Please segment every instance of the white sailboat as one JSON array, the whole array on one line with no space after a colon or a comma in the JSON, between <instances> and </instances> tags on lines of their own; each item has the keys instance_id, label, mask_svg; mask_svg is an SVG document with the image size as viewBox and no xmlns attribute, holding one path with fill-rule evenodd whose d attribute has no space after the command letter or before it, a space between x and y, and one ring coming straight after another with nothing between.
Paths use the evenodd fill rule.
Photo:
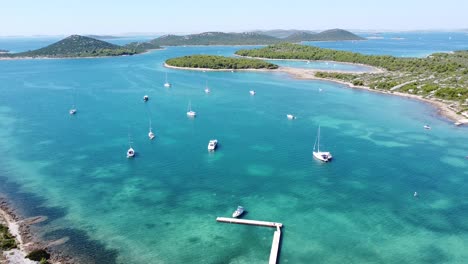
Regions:
<instances>
[{"instance_id":1,"label":"white sailboat","mask_svg":"<svg viewBox=\"0 0 468 264\"><path fill-rule=\"evenodd\" d=\"M206 94L207 92L207 94L211 92L207 84L207 83L206 81L205 90L204 90Z\"/></svg>"},{"instance_id":2,"label":"white sailboat","mask_svg":"<svg viewBox=\"0 0 468 264\"><path fill-rule=\"evenodd\" d=\"M168 87L167 88L171 87L171 85L168 81L167 74L166 72L166 80L164 84L164 87Z\"/></svg>"},{"instance_id":3,"label":"white sailboat","mask_svg":"<svg viewBox=\"0 0 468 264\"><path fill-rule=\"evenodd\" d=\"M320 127L319 125L317 138L315 142L313 152L313 156L317 159L321 161L326 162L330 161L332 158L332 156L330 152L326 152L320 151ZM316 152L316 148L317 146L317 150Z\"/></svg>"},{"instance_id":4,"label":"white sailboat","mask_svg":"<svg viewBox=\"0 0 468 264\"><path fill-rule=\"evenodd\" d=\"M187 112L187 116L191 117L195 117L196 116L196 112L193 111L191 107L191 101L189 101L188 109Z\"/></svg>"},{"instance_id":5,"label":"white sailboat","mask_svg":"<svg viewBox=\"0 0 468 264\"><path fill-rule=\"evenodd\" d=\"M69 109L69 114L72 115L76 114L77 110L75 104L75 100L76 90L74 87L73 96L73 104L70 110Z\"/></svg>"},{"instance_id":6,"label":"white sailboat","mask_svg":"<svg viewBox=\"0 0 468 264\"><path fill-rule=\"evenodd\" d=\"M155 137L155 135L153 131L152 132L151 120L150 118L149 123L149 131L148 136L150 140L153 140Z\"/></svg>"},{"instance_id":7,"label":"white sailboat","mask_svg":"<svg viewBox=\"0 0 468 264\"><path fill-rule=\"evenodd\" d=\"M128 136L129 144L129 149L127 151L127 158L133 158L135 155L135 151L132 146L132 143L130 139L130 132Z\"/></svg>"}]
</instances>

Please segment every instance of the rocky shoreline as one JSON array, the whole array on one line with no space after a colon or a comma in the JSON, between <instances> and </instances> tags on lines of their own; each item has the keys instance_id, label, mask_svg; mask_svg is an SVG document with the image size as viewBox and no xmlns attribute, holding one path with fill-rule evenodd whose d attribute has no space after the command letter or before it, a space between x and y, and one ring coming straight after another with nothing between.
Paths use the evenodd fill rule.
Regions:
<instances>
[{"instance_id":1,"label":"rocky shoreline","mask_svg":"<svg viewBox=\"0 0 468 264\"><path fill-rule=\"evenodd\" d=\"M3 224L9 228L9 231L16 239L18 247L1 253L3 253L0 257L0 263L19 264L26 264L39 263L39 262L30 260L24 257L29 253L35 250L41 249L47 251L51 256L48 262L52 264L74 264L78 263L74 258L60 251L53 248L53 246L66 243L67 238L51 241L41 241L36 234L32 232L30 227L35 224L48 220L46 216L36 216L28 218L22 218L6 198L0 196L0 223Z\"/></svg>"}]
</instances>

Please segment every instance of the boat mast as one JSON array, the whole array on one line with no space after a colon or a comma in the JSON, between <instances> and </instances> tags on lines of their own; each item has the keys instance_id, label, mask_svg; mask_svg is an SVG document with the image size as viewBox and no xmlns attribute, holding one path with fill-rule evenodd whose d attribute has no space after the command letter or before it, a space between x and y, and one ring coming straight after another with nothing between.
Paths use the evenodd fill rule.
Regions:
<instances>
[{"instance_id":1,"label":"boat mast","mask_svg":"<svg viewBox=\"0 0 468 264\"><path fill-rule=\"evenodd\" d=\"M320 144L320 124L318 129L317 144L317 152L320 152L320 148L319 150Z\"/></svg>"}]
</instances>

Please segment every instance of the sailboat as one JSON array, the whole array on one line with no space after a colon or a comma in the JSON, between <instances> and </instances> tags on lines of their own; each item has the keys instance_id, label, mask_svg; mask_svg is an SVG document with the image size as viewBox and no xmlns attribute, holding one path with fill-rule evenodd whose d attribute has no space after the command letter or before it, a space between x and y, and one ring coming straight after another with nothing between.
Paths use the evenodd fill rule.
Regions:
<instances>
[{"instance_id":1,"label":"sailboat","mask_svg":"<svg viewBox=\"0 0 468 264\"><path fill-rule=\"evenodd\" d=\"M130 133L129 135L129 149L127 151L127 158L133 158L135 155L135 151L132 146L130 138Z\"/></svg>"},{"instance_id":2,"label":"sailboat","mask_svg":"<svg viewBox=\"0 0 468 264\"><path fill-rule=\"evenodd\" d=\"M332 158L332 156L330 152L326 152L320 151L320 127L319 125L318 132L318 133L316 141L314 145L313 152L313 156L317 159L321 161L326 162L330 161ZM316 148L317 146L317 150L316 152Z\"/></svg>"},{"instance_id":3,"label":"sailboat","mask_svg":"<svg viewBox=\"0 0 468 264\"><path fill-rule=\"evenodd\" d=\"M69 114L72 115L76 114L77 110L75 106L75 98L76 90L74 87L73 96L73 104L70 110L69 109Z\"/></svg>"},{"instance_id":4,"label":"sailboat","mask_svg":"<svg viewBox=\"0 0 468 264\"><path fill-rule=\"evenodd\" d=\"M148 136L150 140L153 140L155 137L155 135L153 131L152 130L151 124L151 120L150 118L149 125L149 131Z\"/></svg>"},{"instance_id":5,"label":"sailboat","mask_svg":"<svg viewBox=\"0 0 468 264\"><path fill-rule=\"evenodd\" d=\"M187 116L191 117L195 117L196 116L196 112L192 111L191 105L191 101L189 101L188 109L187 114Z\"/></svg>"},{"instance_id":6,"label":"sailboat","mask_svg":"<svg viewBox=\"0 0 468 264\"><path fill-rule=\"evenodd\" d=\"M166 72L166 80L164 84L164 87L168 87L167 88L171 87L171 85L168 81L167 74Z\"/></svg>"},{"instance_id":7,"label":"sailboat","mask_svg":"<svg viewBox=\"0 0 468 264\"><path fill-rule=\"evenodd\" d=\"M209 88L208 87L207 83L206 81L205 90L204 90L206 94L207 92L207 94L211 92Z\"/></svg>"}]
</instances>

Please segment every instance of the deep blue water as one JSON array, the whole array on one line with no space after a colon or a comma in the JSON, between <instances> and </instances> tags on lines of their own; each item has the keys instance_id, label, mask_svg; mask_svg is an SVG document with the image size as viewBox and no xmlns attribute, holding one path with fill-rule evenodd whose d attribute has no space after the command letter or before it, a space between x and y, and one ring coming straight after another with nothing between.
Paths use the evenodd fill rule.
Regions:
<instances>
[{"instance_id":1,"label":"deep blue water","mask_svg":"<svg viewBox=\"0 0 468 264\"><path fill-rule=\"evenodd\" d=\"M26 216L45 214L50 220L34 228L45 239L70 238L69 242L59 248L84 258L83 263L267 263L273 229L216 223L216 216L229 216L238 205L243 205L248 212L245 218L281 222L285 224L280 263L463 263L468 257L468 191L467 128L453 126L451 122L437 115L431 106L408 99L351 89L328 82L297 80L281 73L179 71L166 69L161 64L169 57L200 53L231 55L240 47L175 47L136 56L115 58L0 61L0 151L4 154L0 162L1 192L9 196ZM323 164L312 159L311 153L319 124L321 128L322 149L331 151L335 158L331 163ZM402 55L395 46L369 41L369 45L395 55ZM130 160L125 157L129 135L138 156ZM207 153L207 142L216 137L221 145L215 153ZM413 55L440 50L427 43L422 49L413 49ZM188 101L199 115L194 120L186 117ZM156 135L154 142L147 139L149 118ZM71 117L68 111L74 101L79 112ZM18 43L19 47L40 45L32 38L28 44ZM165 72L173 86L164 89ZM297 115L297 120L286 120L287 113ZM347 49L353 50L355 43L343 42ZM203 93L206 82L211 89L211 94ZM142 103L144 93L150 96L149 102ZM423 130L425 123L432 125L432 130ZM248 95L253 88L258 95Z\"/></svg>"}]
</instances>

